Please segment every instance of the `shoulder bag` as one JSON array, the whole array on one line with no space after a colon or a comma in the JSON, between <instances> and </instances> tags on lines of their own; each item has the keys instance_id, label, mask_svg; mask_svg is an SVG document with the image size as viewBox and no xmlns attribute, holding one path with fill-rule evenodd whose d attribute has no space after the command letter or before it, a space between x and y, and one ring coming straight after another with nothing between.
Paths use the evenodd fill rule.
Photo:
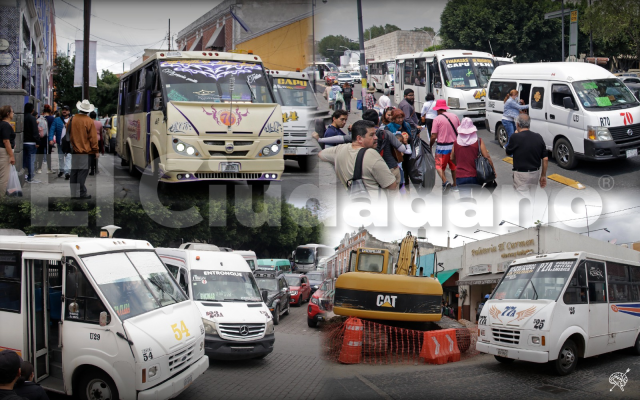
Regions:
<instances>
[{"instance_id":1,"label":"shoulder bag","mask_svg":"<svg viewBox=\"0 0 640 400\"><path fill-rule=\"evenodd\" d=\"M64 138L62 138L62 150L64 154L69 154L73 153L72 148L70 137L71 133L71 129L73 117L71 117L69 121L67 126L66 131Z\"/></svg>"},{"instance_id":2,"label":"shoulder bag","mask_svg":"<svg viewBox=\"0 0 640 400\"><path fill-rule=\"evenodd\" d=\"M363 161L367 148L361 148L358 152L355 165L353 178L347 182L348 191L351 198L369 198L369 194L366 188L366 186L362 178Z\"/></svg>"},{"instance_id":3,"label":"shoulder bag","mask_svg":"<svg viewBox=\"0 0 640 400\"><path fill-rule=\"evenodd\" d=\"M495 173L488 159L483 156L481 150L481 140L482 139L478 138L478 142L479 151L477 159L475 160L476 168L476 177L479 185L483 185L495 181Z\"/></svg>"}]
</instances>

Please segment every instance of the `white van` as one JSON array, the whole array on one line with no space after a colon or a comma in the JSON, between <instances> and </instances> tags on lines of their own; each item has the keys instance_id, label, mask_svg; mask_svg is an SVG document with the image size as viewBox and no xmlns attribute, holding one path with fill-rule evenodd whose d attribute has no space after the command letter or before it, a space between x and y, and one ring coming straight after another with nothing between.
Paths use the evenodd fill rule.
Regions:
<instances>
[{"instance_id":1,"label":"white van","mask_svg":"<svg viewBox=\"0 0 640 400\"><path fill-rule=\"evenodd\" d=\"M478 351L494 355L499 362L507 363L516 360L544 363L551 361L557 373L561 375L570 374L575 368L579 357L584 358L631 347L640 356L640 264L637 255L627 252L634 261L624 260L582 252L530 256L512 263L482 309L478 323L479 333L476 347Z\"/></svg>"},{"instance_id":2,"label":"white van","mask_svg":"<svg viewBox=\"0 0 640 400\"><path fill-rule=\"evenodd\" d=\"M212 359L238 359L263 358L272 352L275 339L273 319L271 313L265 304L252 272L241 255L228 252L158 248L157 253L177 278L182 288L197 306L200 312L206 333L204 346L207 353Z\"/></svg>"},{"instance_id":3,"label":"white van","mask_svg":"<svg viewBox=\"0 0 640 400\"><path fill-rule=\"evenodd\" d=\"M252 251L240 250L234 250L234 253L241 255L247 263L252 271L254 271L256 267L257 263L257 258L256 253Z\"/></svg>"},{"instance_id":4,"label":"white van","mask_svg":"<svg viewBox=\"0 0 640 400\"><path fill-rule=\"evenodd\" d=\"M48 390L85 399L167 399L175 397L208 369L209 361L204 352L205 329L197 307L188 300L148 242L139 240L84 238L67 235L44 237L0 236L0 350L11 349L34 365L35 382Z\"/></svg>"},{"instance_id":5,"label":"white van","mask_svg":"<svg viewBox=\"0 0 640 400\"><path fill-rule=\"evenodd\" d=\"M512 89L518 90L520 99L530 106L528 111L531 118L531 130L540 134L560 167L568 169L576 167L578 159L597 160L637 157L640 146L640 103L621 81L608 71L596 65L585 63L561 62L557 63L532 63L505 65L496 68L489 82L486 125L503 147L508 138L501 122L505 98Z\"/></svg>"}]
</instances>

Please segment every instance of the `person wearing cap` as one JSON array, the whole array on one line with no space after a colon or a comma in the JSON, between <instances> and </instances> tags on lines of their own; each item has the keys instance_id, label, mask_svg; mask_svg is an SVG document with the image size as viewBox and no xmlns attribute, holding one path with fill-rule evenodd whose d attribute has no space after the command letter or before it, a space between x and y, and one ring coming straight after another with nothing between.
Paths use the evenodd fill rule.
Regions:
<instances>
[{"instance_id":1,"label":"person wearing cap","mask_svg":"<svg viewBox=\"0 0 640 400\"><path fill-rule=\"evenodd\" d=\"M446 192L452 185L447 179L445 173L448 164L452 175L453 186L456 187L456 166L451 160L451 153L457 137L457 129L461 123L458 118L454 113L445 112L449 109L444 99L438 99L433 109L437 112L438 116L434 119L430 142L431 149L437 139L435 162L436 166L436 170L443 183L443 192Z\"/></svg>"},{"instance_id":2,"label":"person wearing cap","mask_svg":"<svg viewBox=\"0 0 640 400\"><path fill-rule=\"evenodd\" d=\"M0 400L26 400L26 399L17 395L13 390L15 384L21 375L21 363L22 361L20 357L15 351L9 350L0 351Z\"/></svg>"},{"instance_id":3,"label":"person wearing cap","mask_svg":"<svg viewBox=\"0 0 640 400\"><path fill-rule=\"evenodd\" d=\"M512 135L505 150L508 154L513 155L513 186L520 194L526 194L529 190L539 184L541 188L546 188L546 175L548 164L548 156L546 146L544 140L540 134L529 130L530 124L530 117L526 114L520 114L516 119L516 127L517 131Z\"/></svg>"},{"instance_id":4,"label":"person wearing cap","mask_svg":"<svg viewBox=\"0 0 640 400\"><path fill-rule=\"evenodd\" d=\"M62 134L66 124L69 120L70 110L68 106L63 106L61 112L61 116L55 118L49 129L49 145L53 146L55 142L57 145L58 158L59 162L58 177L62 177L64 175L67 180L70 176L71 156L65 157L61 144Z\"/></svg>"},{"instance_id":5,"label":"person wearing cap","mask_svg":"<svg viewBox=\"0 0 640 400\"><path fill-rule=\"evenodd\" d=\"M411 89L405 89L404 94L404 99L398 104L398 108L404 112L405 116L405 120L411 128L412 135L420 131L419 120L415 112L414 106L415 98L414 91Z\"/></svg>"},{"instance_id":6,"label":"person wearing cap","mask_svg":"<svg viewBox=\"0 0 640 400\"><path fill-rule=\"evenodd\" d=\"M376 91L375 86L369 84L366 95L364 97L363 107L363 112L367 109L374 109L376 100L373 94Z\"/></svg>"},{"instance_id":7,"label":"person wearing cap","mask_svg":"<svg viewBox=\"0 0 640 400\"><path fill-rule=\"evenodd\" d=\"M94 111L95 107L86 99L81 102L77 102L76 106L78 113L67 125L67 132L70 136L70 140L73 151L71 166L70 186L72 199L90 199L92 195L88 195L85 182L89 172L89 155L93 155L97 158L99 158L98 138L95 124L88 114Z\"/></svg>"},{"instance_id":8,"label":"person wearing cap","mask_svg":"<svg viewBox=\"0 0 640 400\"><path fill-rule=\"evenodd\" d=\"M479 151L488 160L495 172L493 163L483 141L477 137L477 129L470 118L464 118L458 128L458 137L454 143L451 155L451 160L456 166L456 186L474 185L478 184L476 176L476 167L475 162L478 157Z\"/></svg>"},{"instance_id":9,"label":"person wearing cap","mask_svg":"<svg viewBox=\"0 0 640 400\"><path fill-rule=\"evenodd\" d=\"M21 366L21 375L20 377L14 386L14 391L17 395L29 400L49 400L49 399L44 389L38 384L34 382L35 373L33 365L27 361L22 361Z\"/></svg>"}]
</instances>

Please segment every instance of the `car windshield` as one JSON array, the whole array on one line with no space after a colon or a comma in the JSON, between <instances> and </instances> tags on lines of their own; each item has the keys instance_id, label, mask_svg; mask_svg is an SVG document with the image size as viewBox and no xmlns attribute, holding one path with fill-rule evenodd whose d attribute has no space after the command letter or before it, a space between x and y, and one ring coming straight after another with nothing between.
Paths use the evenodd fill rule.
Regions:
<instances>
[{"instance_id":1,"label":"car windshield","mask_svg":"<svg viewBox=\"0 0 640 400\"><path fill-rule=\"evenodd\" d=\"M194 300L236 301L260 301L260 294L258 286L252 273L248 272L222 271L198 270L191 270L191 283Z\"/></svg>"},{"instance_id":2,"label":"car windshield","mask_svg":"<svg viewBox=\"0 0 640 400\"><path fill-rule=\"evenodd\" d=\"M556 300L560 294L576 263L576 259L559 261L533 263L516 265L510 267L505 274L503 279L493 292L492 299L528 299L535 300L539 299Z\"/></svg>"},{"instance_id":3,"label":"car windshield","mask_svg":"<svg viewBox=\"0 0 640 400\"><path fill-rule=\"evenodd\" d=\"M301 284L301 279L299 276L291 275L286 276L285 274L285 279L287 282L289 286L300 286Z\"/></svg>"},{"instance_id":4,"label":"car windshield","mask_svg":"<svg viewBox=\"0 0 640 400\"><path fill-rule=\"evenodd\" d=\"M315 272L310 272L305 275L307 276L309 280L318 281L319 281L323 279L323 275L320 273Z\"/></svg>"},{"instance_id":5,"label":"car windshield","mask_svg":"<svg viewBox=\"0 0 640 400\"><path fill-rule=\"evenodd\" d=\"M296 263L305 264L313 264L315 259L314 254L314 249L308 248L298 248L295 253L295 258L294 262Z\"/></svg>"},{"instance_id":6,"label":"car windshield","mask_svg":"<svg viewBox=\"0 0 640 400\"><path fill-rule=\"evenodd\" d=\"M358 77L361 75L357 72L353 72L349 74L353 77Z\"/></svg>"},{"instance_id":7,"label":"car windshield","mask_svg":"<svg viewBox=\"0 0 640 400\"><path fill-rule=\"evenodd\" d=\"M350 74L346 73L341 73L337 76L340 78L350 78L351 76Z\"/></svg>"},{"instance_id":8,"label":"car windshield","mask_svg":"<svg viewBox=\"0 0 640 400\"><path fill-rule=\"evenodd\" d=\"M470 89L482 87L486 87L494 70L494 64L493 60L485 58L451 58L442 60L441 65L446 80L445 83L447 87L462 89Z\"/></svg>"},{"instance_id":9,"label":"car windshield","mask_svg":"<svg viewBox=\"0 0 640 400\"><path fill-rule=\"evenodd\" d=\"M95 255L82 257L82 261L109 303L122 321L153 310L181 302L187 299L155 252L143 251L136 252L124 252Z\"/></svg>"},{"instance_id":10,"label":"car windshield","mask_svg":"<svg viewBox=\"0 0 640 400\"><path fill-rule=\"evenodd\" d=\"M262 290L275 291L279 290L278 289L277 279L263 278L257 278L256 280L258 287Z\"/></svg>"},{"instance_id":11,"label":"car windshield","mask_svg":"<svg viewBox=\"0 0 640 400\"><path fill-rule=\"evenodd\" d=\"M226 103L231 101L239 103L274 103L262 65L255 63L221 60L176 60L174 61L164 61L160 63L161 78L169 101L181 101Z\"/></svg>"},{"instance_id":12,"label":"car windshield","mask_svg":"<svg viewBox=\"0 0 640 400\"><path fill-rule=\"evenodd\" d=\"M274 78L274 90L280 100L280 104L283 106L296 107L318 107L317 100L309 82L310 81L284 78Z\"/></svg>"},{"instance_id":13,"label":"car windshield","mask_svg":"<svg viewBox=\"0 0 640 400\"><path fill-rule=\"evenodd\" d=\"M638 105L637 100L624 84L618 79L604 79L573 82L572 84L581 104L587 109L594 110L603 110L620 109L632 107Z\"/></svg>"}]
</instances>

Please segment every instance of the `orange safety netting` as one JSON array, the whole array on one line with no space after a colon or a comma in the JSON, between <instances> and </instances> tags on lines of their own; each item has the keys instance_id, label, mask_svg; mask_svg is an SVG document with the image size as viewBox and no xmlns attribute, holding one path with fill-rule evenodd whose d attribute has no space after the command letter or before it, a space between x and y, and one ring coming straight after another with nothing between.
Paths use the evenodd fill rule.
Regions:
<instances>
[{"instance_id":1,"label":"orange safety netting","mask_svg":"<svg viewBox=\"0 0 640 400\"><path fill-rule=\"evenodd\" d=\"M335 321L324 328L323 339L323 350L325 358L331 361L351 364L355 363L378 364L408 364L421 362L439 363L457 361L478 354L475 350L475 344L477 337L477 330L465 328L425 331L395 327L357 318L350 318L345 321ZM449 340L445 337L449 333ZM431 337L437 337L436 341ZM436 355L436 346L438 351Z\"/></svg>"}]
</instances>

